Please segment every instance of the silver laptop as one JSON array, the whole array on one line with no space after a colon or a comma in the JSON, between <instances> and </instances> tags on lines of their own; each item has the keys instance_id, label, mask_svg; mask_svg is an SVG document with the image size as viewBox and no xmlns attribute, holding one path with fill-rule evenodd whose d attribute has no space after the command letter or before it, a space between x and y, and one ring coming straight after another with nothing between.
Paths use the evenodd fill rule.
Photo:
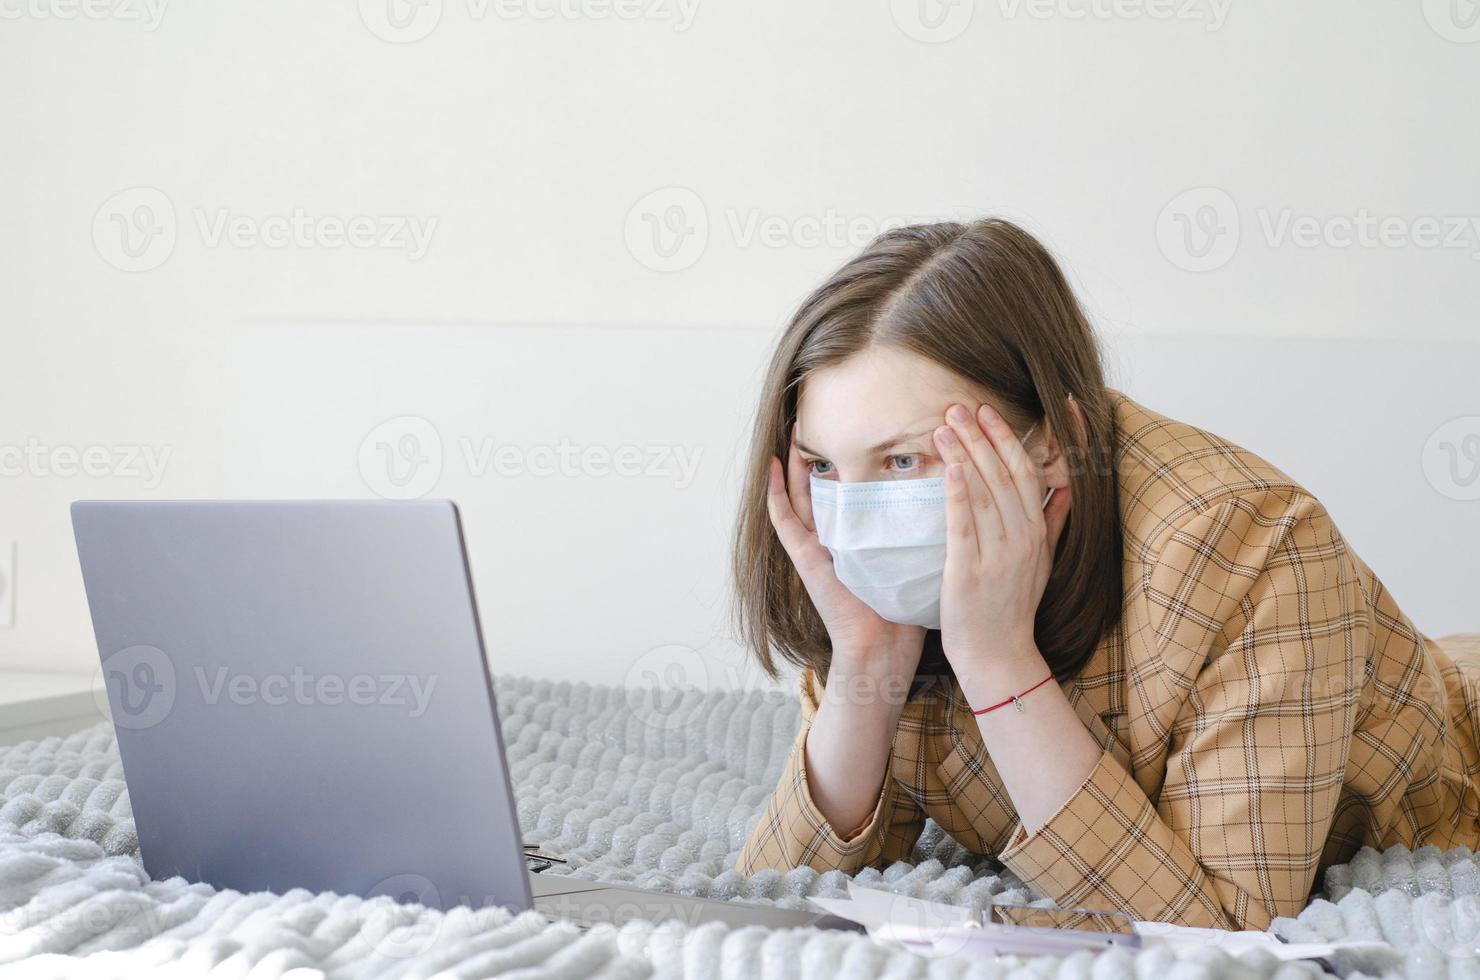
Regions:
<instances>
[{"instance_id":1,"label":"silver laptop","mask_svg":"<svg viewBox=\"0 0 1480 980\"><path fill-rule=\"evenodd\" d=\"M242 892L304 889L393 898L438 907L500 905L520 912L534 907L582 925L638 919L857 929L855 924L823 913L700 899L582 880L532 869L520 833L457 511L451 502L77 502L71 514L109 702L145 868L155 880L176 876Z\"/></svg>"}]
</instances>

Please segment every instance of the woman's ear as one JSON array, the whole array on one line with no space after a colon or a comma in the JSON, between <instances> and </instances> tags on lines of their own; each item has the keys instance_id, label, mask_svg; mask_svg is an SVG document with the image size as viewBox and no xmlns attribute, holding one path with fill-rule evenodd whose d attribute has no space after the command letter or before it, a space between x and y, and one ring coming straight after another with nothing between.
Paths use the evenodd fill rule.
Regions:
<instances>
[{"instance_id":1,"label":"woman's ear","mask_svg":"<svg viewBox=\"0 0 1480 980\"><path fill-rule=\"evenodd\" d=\"M1029 454L1045 471L1048 485L1059 488L1058 493L1066 495L1070 484L1068 462L1057 434L1049 421L1044 419L1041 441L1035 446L1029 448ZM1077 431L1076 443L1082 445L1088 441L1088 428L1081 406L1071 396L1066 400L1069 414Z\"/></svg>"}]
</instances>

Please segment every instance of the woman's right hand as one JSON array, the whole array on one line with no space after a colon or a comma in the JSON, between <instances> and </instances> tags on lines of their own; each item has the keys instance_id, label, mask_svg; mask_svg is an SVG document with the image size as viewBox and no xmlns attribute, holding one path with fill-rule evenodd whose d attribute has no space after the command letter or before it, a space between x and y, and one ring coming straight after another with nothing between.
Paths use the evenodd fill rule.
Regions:
<instances>
[{"instance_id":1,"label":"woman's right hand","mask_svg":"<svg viewBox=\"0 0 1480 980\"><path fill-rule=\"evenodd\" d=\"M811 504L808 467L796 449L794 431L786 472L780 459L772 459L767 501L770 519L828 632L833 645L827 683L803 745L809 795L824 819L841 833L862 825L875 806L888 771L893 738L923 649L925 628L886 621L838 580L829 551L818 540Z\"/></svg>"},{"instance_id":2,"label":"woman's right hand","mask_svg":"<svg viewBox=\"0 0 1480 980\"><path fill-rule=\"evenodd\" d=\"M780 458L772 459L768 490L768 514L779 538L800 577L832 640L833 666L844 666L849 674L865 673L879 679L888 676L914 677L923 649L925 627L887 622L838 580L831 556L816 534L810 496L809 469L796 447L793 433L785 473Z\"/></svg>"}]
</instances>

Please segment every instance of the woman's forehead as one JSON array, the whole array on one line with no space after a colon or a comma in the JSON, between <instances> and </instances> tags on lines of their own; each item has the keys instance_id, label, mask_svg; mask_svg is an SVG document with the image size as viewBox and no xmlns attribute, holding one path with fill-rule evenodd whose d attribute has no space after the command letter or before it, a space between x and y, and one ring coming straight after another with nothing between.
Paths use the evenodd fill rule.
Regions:
<instances>
[{"instance_id":1,"label":"woman's forehead","mask_svg":"<svg viewBox=\"0 0 1480 980\"><path fill-rule=\"evenodd\" d=\"M798 404L798 437L810 445L836 441L839 449L868 444L922 427L940 424L946 407L955 402L975 406L982 396L968 380L932 361L909 352L874 349L813 373L802 386Z\"/></svg>"}]
</instances>

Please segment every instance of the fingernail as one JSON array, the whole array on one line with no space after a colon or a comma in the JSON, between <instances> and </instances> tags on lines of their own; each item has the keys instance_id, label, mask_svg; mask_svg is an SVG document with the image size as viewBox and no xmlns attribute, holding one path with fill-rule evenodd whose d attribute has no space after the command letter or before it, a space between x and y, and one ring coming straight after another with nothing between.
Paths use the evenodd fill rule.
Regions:
<instances>
[{"instance_id":1,"label":"fingernail","mask_svg":"<svg viewBox=\"0 0 1480 980\"><path fill-rule=\"evenodd\" d=\"M955 434L949 427L943 426L934 431L940 442L947 447L953 447L957 445L957 440Z\"/></svg>"},{"instance_id":2,"label":"fingernail","mask_svg":"<svg viewBox=\"0 0 1480 980\"><path fill-rule=\"evenodd\" d=\"M954 404L949 407L947 413L947 417L951 420L958 423L965 423L970 420L970 416L963 406Z\"/></svg>"},{"instance_id":3,"label":"fingernail","mask_svg":"<svg viewBox=\"0 0 1480 980\"><path fill-rule=\"evenodd\" d=\"M1000 414L989 404L983 403L979 409L979 413L985 418L989 420L994 420L1000 418Z\"/></svg>"}]
</instances>

